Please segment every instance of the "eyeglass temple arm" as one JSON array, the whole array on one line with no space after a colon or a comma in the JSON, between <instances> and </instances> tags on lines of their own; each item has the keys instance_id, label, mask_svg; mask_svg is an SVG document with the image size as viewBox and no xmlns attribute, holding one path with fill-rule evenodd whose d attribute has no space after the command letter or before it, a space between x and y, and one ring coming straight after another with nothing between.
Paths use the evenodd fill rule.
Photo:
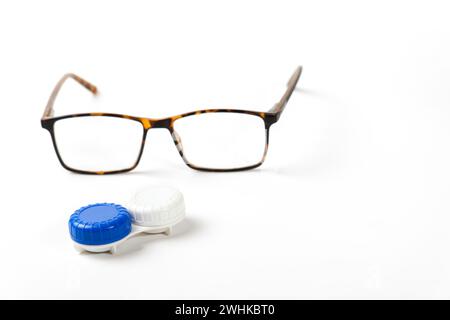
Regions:
<instances>
[{"instance_id":1,"label":"eyeglass temple arm","mask_svg":"<svg viewBox=\"0 0 450 320\"><path fill-rule=\"evenodd\" d=\"M287 84L287 88L285 92L278 103L277 103L267 112L276 113L279 117L285 108L287 103L289 100L297 84L302 72L303 67L302 66L298 66L290 78Z\"/></svg>"},{"instance_id":2,"label":"eyeglass temple arm","mask_svg":"<svg viewBox=\"0 0 450 320\"><path fill-rule=\"evenodd\" d=\"M54 103L59 92L66 80L70 78L74 80L80 84L95 95L96 95L98 91L96 86L93 85L87 81L80 77L72 73L68 73L63 76L58 82L54 88L49 99L46 107L43 114L43 119L45 118L52 117L54 113L54 108L53 110Z\"/></svg>"}]
</instances>

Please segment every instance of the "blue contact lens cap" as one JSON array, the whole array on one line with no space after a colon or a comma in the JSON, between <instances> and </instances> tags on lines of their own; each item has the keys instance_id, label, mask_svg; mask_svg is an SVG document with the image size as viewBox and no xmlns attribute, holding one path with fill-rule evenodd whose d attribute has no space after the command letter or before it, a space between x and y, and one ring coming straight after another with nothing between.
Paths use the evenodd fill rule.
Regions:
<instances>
[{"instance_id":1,"label":"blue contact lens cap","mask_svg":"<svg viewBox=\"0 0 450 320\"><path fill-rule=\"evenodd\" d=\"M127 236L131 231L131 217L126 208L119 205L111 203L98 203L82 207L75 211L71 216L69 220L69 229L71 237L75 242L86 245L102 245L112 243L120 240Z\"/></svg>"}]
</instances>

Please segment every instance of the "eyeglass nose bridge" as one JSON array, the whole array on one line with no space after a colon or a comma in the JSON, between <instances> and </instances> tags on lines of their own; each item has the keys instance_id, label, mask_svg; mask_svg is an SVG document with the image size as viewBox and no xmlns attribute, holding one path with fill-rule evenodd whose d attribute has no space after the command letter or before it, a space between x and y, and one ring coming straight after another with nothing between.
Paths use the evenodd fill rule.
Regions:
<instances>
[{"instance_id":1,"label":"eyeglass nose bridge","mask_svg":"<svg viewBox=\"0 0 450 320\"><path fill-rule=\"evenodd\" d=\"M154 128L162 128L169 129L169 131L172 127L172 119L170 118L165 118L163 119L143 119L143 122L144 126L146 129L147 130Z\"/></svg>"},{"instance_id":2,"label":"eyeglass nose bridge","mask_svg":"<svg viewBox=\"0 0 450 320\"><path fill-rule=\"evenodd\" d=\"M143 125L145 130L144 134L144 138L142 142L141 155L144 148L147 134L150 129L156 128L160 128L169 130L171 136L176 147L184 162L189 166L191 166L187 160L184 155L182 141L181 143L181 138L178 134L173 127L173 123L176 118L172 117L170 118L156 119L144 118L140 118L140 120ZM139 163L140 156L138 161Z\"/></svg>"},{"instance_id":3,"label":"eyeglass nose bridge","mask_svg":"<svg viewBox=\"0 0 450 320\"><path fill-rule=\"evenodd\" d=\"M161 128L169 130L169 131L176 146L178 150L183 158L183 160L185 160L183 156L183 149L182 145L181 138L175 130L174 131L173 124L174 118L152 119L146 118L142 118L141 121L144 125L145 131L145 138L147 135L148 130L155 128Z\"/></svg>"},{"instance_id":4,"label":"eyeglass nose bridge","mask_svg":"<svg viewBox=\"0 0 450 320\"><path fill-rule=\"evenodd\" d=\"M161 119L155 120L151 122L151 127L154 128L164 128L168 129L172 126L172 122L170 118L165 118L167 119Z\"/></svg>"}]
</instances>

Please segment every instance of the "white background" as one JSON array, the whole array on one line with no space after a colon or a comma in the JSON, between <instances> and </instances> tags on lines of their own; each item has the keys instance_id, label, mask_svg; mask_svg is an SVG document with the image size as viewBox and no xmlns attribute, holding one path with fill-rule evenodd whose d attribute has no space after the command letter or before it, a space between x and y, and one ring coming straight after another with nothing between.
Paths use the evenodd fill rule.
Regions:
<instances>
[{"instance_id":1,"label":"white background","mask_svg":"<svg viewBox=\"0 0 450 320\"><path fill-rule=\"evenodd\" d=\"M0 298L450 298L449 212L450 170L450 25L448 1L221 1L41 1L2 1L0 5L0 99L1 169ZM83 176L65 171L57 161L48 133L40 127L40 117L54 84L65 72L75 72L98 86L101 93L97 100L72 82L64 88L56 106L57 114L91 111L109 111L156 118L207 107L233 107L266 111L281 97L290 74L299 63L304 66L303 76L280 121L272 127L269 154L263 166L253 171L223 174L198 172L185 167L166 130L150 130L143 159L135 172L111 176ZM72 211L85 204L103 201L123 203L142 185L171 184L183 190L189 215L171 237L140 237L124 245L116 256L106 254L80 255L73 249L66 224Z\"/></svg>"}]
</instances>

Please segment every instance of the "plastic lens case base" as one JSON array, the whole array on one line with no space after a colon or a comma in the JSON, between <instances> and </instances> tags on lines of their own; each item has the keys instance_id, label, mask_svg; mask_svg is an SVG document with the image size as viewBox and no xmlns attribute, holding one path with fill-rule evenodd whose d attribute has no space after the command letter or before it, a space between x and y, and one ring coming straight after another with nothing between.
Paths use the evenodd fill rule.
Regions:
<instances>
[{"instance_id":1,"label":"plastic lens case base","mask_svg":"<svg viewBox=\"0 0 450 320\"><path fill-rule=\"evenodd\" d=\"M183 215L180 219L169 226L161 227L146 227L133 224L131 231L127 236L122 239L115 242L110 243L102 245L86 245L74 242L74 246L77 251L82 252L86 251L95 253L108 252L113 254L117 252L118 246L127 240L137 235L142 233L153 234L164 234L168 236L170 235L172 230L172 226L173 226L182 220L184 217Z\"/></svg>"}]
</instances>

